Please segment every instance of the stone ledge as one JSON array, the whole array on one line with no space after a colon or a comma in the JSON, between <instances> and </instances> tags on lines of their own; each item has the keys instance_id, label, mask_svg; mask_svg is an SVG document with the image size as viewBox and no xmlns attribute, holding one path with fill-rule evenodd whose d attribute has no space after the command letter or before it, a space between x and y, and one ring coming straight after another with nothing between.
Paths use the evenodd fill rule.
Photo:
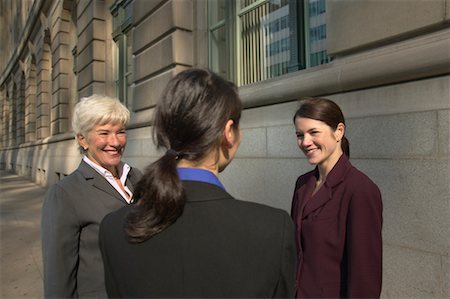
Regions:
<instances>
[{"instance_id":1,"label":"stone ledge","mask_svg":"<svg viewBox=\"0 0 450 299\"><path fill-rule=\"evenodd\" d=\"M238 88L245 108L249 108L291 101L306 96L318 96L344 92L433 77L450 73L450 28L429 35L416 38L403 42L389 45L381 48L342 58L337 59L331 63L285 75L269 80Z\"/></svg>"}]
</instances>

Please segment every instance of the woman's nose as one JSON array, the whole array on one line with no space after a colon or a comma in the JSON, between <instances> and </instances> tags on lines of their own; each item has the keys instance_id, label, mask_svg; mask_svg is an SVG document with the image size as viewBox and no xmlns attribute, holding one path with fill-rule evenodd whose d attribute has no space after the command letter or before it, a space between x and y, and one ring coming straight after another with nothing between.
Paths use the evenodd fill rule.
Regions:
<instances>
[{"instance_id":1,"label":"woman's nose","mask_svg":"<svg viewBox=\"0 0 450 299\"><path fill-rule=\"evenodd\" d=\"M111 134L108 141L110 145L114 146L118 146L120 144L118 136L115 134Z\"/></svg>"},{"instance_id":2,"label":"woman's nose","mask_svg":"<svg viewBox=\"0 0 450 299\"><path fill-rule=\"evenodd\" d=\"M300 140L300 144L302 147L306 147L311 144L311 139L308 135L304 135L302 139Z\"/></svg>"}]
</instances>

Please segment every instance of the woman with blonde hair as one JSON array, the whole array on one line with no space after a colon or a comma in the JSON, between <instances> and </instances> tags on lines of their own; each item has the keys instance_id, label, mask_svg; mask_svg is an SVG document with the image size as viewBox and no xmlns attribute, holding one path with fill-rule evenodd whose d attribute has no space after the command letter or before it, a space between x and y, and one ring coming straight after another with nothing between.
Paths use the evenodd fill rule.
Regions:
<instances>
[{"instance_id":1,"label":"woman with blonde hair","mask_svg":"<svg viewBox=\"0 0 450 299\"><path fill-rule=\"evenodd\" d=\"M125 127L129 119L129 110L116 99L100 95L83 98L75 105L72 124L79 146L84 155L77 169L48 190L43 204L41 226L44 273L44 293L46 298L106 298L103 274L103 266L98 243L99 224L105 215L133 202L134 186L141 177L140 171L121 161L127 141Z\"/></svg>"}]
</instances>

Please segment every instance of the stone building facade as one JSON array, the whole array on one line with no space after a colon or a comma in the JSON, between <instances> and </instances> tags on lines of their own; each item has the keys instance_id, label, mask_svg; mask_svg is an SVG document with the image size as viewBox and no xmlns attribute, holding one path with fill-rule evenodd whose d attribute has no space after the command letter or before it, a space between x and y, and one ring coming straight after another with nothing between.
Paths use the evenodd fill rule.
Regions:
<instances>
[{"instance_id":1,"label":"stone building facade","mask_svg":"<svg viewBox=\"0 0 450 299\"><path fill-rule=\"evenodd\" d=\"M236 197L289 210L295 181L299 175L311 169L297 148L292 119L300 98L304 96L325 96L337 101L347 118L347 136L351 142L351 162L371 177L381 189L384 203L384 257L383 298L450 298L450 0L407 1L283 0L210 1L206 0L39 0L16 1L1 0L0 115L0 168L10 170L46 186L55 183L77 167L80 157L70 126L71 110L80 97L98 93L119 97L132 111L125 161L142 169L160 155L150 139L152 112L159 95L166 82L179 71L194 66L215 68L239 84L239 91L245 107L241 124L243 140L235 160L220 177L224 184ZM296 27L297 39L290 39L289 71L243 84L237 71L244 63L238 59L223 63L227 53L235 53L228 48L216 55L211 26L211 7L220 6L218 11L232 11L224 9L229 3L247 5L289 5L302 12L316 3L326 5L321 23L326 23L326 59L314 66L300 59L293 65L294 53L302 56L309 45L301 42L314 20ZM238 50L244 39L235 39L228 46ZM304 15L296 14L297 19L289 18L289 25L298 24ZM285 15L279 11L280 22Z\"/></svg>"}]
</instances>

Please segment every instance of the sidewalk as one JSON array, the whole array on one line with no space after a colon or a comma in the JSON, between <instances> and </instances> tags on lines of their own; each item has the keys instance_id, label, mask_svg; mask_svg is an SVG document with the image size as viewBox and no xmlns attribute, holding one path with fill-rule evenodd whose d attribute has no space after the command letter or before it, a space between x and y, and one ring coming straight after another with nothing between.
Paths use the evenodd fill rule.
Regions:
<instances>
[{"instance_id":1,"label":"sidewalk","mask_svg":"<svg viewBox=\"0 0 450 299\"><path fill-rule=\"evenodd\" d=\"M26 179L18 176L12 173L0 170L0 255L1 259L0 274L0 299L19 298L43 298L43 288L42 284L43 276L40 235L40 213L43 199L46 189L41 187Z\"/></svg>"}]
</instances>

